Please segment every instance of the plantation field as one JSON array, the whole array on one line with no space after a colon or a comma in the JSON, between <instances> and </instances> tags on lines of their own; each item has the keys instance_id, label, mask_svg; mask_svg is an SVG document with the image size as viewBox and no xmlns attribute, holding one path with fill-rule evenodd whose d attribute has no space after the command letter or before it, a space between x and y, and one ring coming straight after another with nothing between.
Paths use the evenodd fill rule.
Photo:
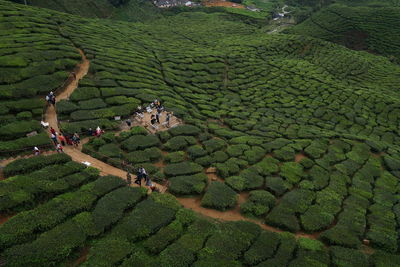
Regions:
<instances>
[{"instance_id":1,"label":"plantation field","mask_svg":"<svg viewBox=\"0 0 400 267\"><path fill-rule=\"evenodd\" d=\"M266 35L258 24L219 12L184 12L140 23L83 18L49 10L23 6L0 0L0 34L7 32L0 40L1 100L0 153L5 157L23 148L49 143L47 133L38 126L44 110L44 94L60 87L81 60L80 50L90 63L89 71L69 97L56 103L58 127L65 133L78 132L85 141L81 152L120 169L144 166L153 180L168 187L167 193L146 195L146 190L127 186L121 178L112 176L99 177L99 170L87 168L63 154L14 161L4 168L5 181L0 181L0 215L11 219L0 225L0 256L10 266L35 266L68 265L81 258L86 266L207 266L399 266L400 194L400 92L400 68L389 55L397 53L398 40L394 36L389 43L372 39L388 58L362 51L354 51L334 43L300 34ZM129 118L138 105L146 106L157 98L182 121L182 125L152 134L139 126L121 132L121 122L114 117ZM245 221L215 221L184 208L180 204L191 198L196 200L194 210L214 210L235 215ZM86 131L99 126L107 131L101 137L84 139ZM348 7L332 6L315 15L337 9L344 14ZM293 33L308 28L306 22L293 28ZM26 132L39 131L38 136L26 138ZM397 9L391 8L394 19L398 14Z\"/></svg>"},{"instance_id":2,"label":"plantation field","mask_svg":"<svg viewBox=\"0 0 400 267\"><path fill-rule=\"evenodd\" d=\"M355 249L338 246L325 247L320 241L294 235L287 232L278 233L263 230L257 225L246 221L228 222L220 222L197 215L192 211L181 207L174 197L168 194L154 193L148 196L142 188L127 187L122 179L112 176L98 177L98 170L72 162L69 157L63 154L50 155L18 160L6 166L4 172L8 178L0 183L2 200L0 209L3 214L13 214L10 218L0 226L0 249L2 262L9 266L45 266L78 264L84 256L83 266L109 266L113 265L130 266L256 266L369 266L397 266L400 262L399 256L376 250L371 256ZM36 182L28 187L23 185L26 179Z\"/></svg>"},{"instance_id":3,"label":"plantation field","mask_svg":"<svg viewBox=\"0 0 400 267\"><path fill-rule=\"evenodd\" d=\"M377 7L359 6L353 7L337 5L333 5L316 13L307 20L299 25L288 30L288 32L315 37L335 42L357 50L365 50L374 53L386 56L394 62L399 63L400 47L399 30L400 32L400 7L387 3L381 7Z\"/></svg>"}]
</instances>

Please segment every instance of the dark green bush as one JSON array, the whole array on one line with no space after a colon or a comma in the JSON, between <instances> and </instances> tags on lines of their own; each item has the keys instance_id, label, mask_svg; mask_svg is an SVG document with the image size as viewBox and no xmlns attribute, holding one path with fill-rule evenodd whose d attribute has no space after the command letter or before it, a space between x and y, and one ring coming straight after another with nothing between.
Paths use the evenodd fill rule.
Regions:
<instances>
[{"instance_id":1,"label":"dark green bush","mask_svg":"<svg viewBox=\"0 0 400 267\"><path fill-rule=\"evenodd\" d=\"M188 175L198 173L202 171L203 167L195 163L186 161L185 162L172 164L167 165L164 169L164 172L166 176L170 177L184 175Z\"/></svg>"},{"instance_id":2,"label":"dark green bush","mask_svg":"<svg viewBox=\"0 0 400 267\"><path fill-rule=\"evenodd\" d=\"M195 138L191 136L176 136L171 138L164 144L164 148L169 151L175 151L182 150L191 145L194 145L196 142Z\"/></svg>"},{"instance_id":3,"label":"dark green bush","mask_svg":"<svg viewBox=\"0 0 400 267\"><path fill-rule=\"evenodd\" d=\"M299 183L301 180L307 176L303 169L302 165L298 163L294 162L287 162L282 164L281 168L280 175L284 178L290 183L295 184Z\"/></svg>"},{"instance_id":4,"label":"dark green bush","mask_svg":"<svg viewBox=\"0 0 400 267\"><path fill-rule=\"evenodd\" d=\"M254 164L258 162L262 159L263 159L265 155L265 151L263 148L256 146L255 146L250 149L251 150L246 150L243 157L245 160L251 164Z\"/></svg>"},{"instance_id":5,"label":"dark green bush","mask_svg":"<svg viewBox=\"0 0 400 267\"><path fill-rule=\"evenodd\" d=\"M367 266L369 265L367 255L358 250L352 249L336 246L331 246L330 250L332 257L332 262L335 266L342 267L352 267Z\"/></svg>"},{"instance_id":6,"label":"dark green bush","mask_svg":"<svg viewBox=\"0 0 400 267\"><path fill-rule=\"evenodd\" d=\"M104 108L108 105L100 98L94 98L92 99L81 101L79 101L79 109L84 110L88 110Z\"/></svg>"},{"instance_id":7,"label":"dark green bush","mask_svg":"<svg viewBox=\"0 0 400 267\"><path fill-rule=\"evenodd\" d=\"M279 171L279 169L278 165L279 161L271 157L267 157L258 163L253 166L256 167L258 171L261 175L266 176L270 175Z\"/></svg>"},{"instance_id":8,"label":"dark green bush","mask_svg":"<svg viewBox=\"0 0 400 267\"><path fill-rule=\"evenodd\" d=\"M191 125L179 125L168 130L171 135L174 136L182 135L185 136L197 136L201 131L198 127Z\"/></svg>"},{"instance_id":9,"label":"dark green bush","mask_svg":"<svg viewBox=\"0 0 400 267\"><path fill-rule=\"evenodd\" d=\"M122 148L130 152L131 151L140 150L160 145L160 141L159 140L156 136L152 135L145 136L143 135L134 135L121 143Z\"/></svg>"},{"instance_id":10,"label":"dark green bush","mask_svg":"<svg viewBox=\"0 0 400 267\"><path fill-rule=\"evenodd\" d=\"M93 87L78 87L72 94L71 93L70 100L74 101L78 101L91 99L100 97L100 92L97 88Z\"/></svg>"},{"instance_id":11,"label":"dark green bush","mask_svg":"<svg viewBox=\"0 0 400 267\"><path fill-rule=\"evenodd\" d=\"M17 120L19 121L12 122L3 126L0 127L0 138L5 141L6 140L16 139L21 137L25 137L26 134L34 131L39 132L42 128L39 122L34 120L27 121L21 120Z\"/></svg>"},{"instance_id":12,"label":"dark green bush","mask_svg":"<svg viewBox=\"0 0 400 267\"><path fill-rule=\"evenodd\" d=\"M284 180L280 177L274 177L270 176L272 177L266 177L265 181L266 187L267 188L273 192L274 192L274 194L278 196L282 195L287 191L292 188L292 185L288 182Z\"/></svg>"},{"instance_id":13,"label":"dark green bush","mask_svg":"<svg viewBox=\"0 0 400 267\"><path fill-rule=\"evenodd\" d=\"M168 153L165 157L165 161L168 163L177 163L181 162L185 160L185 156L186 156L184 151L178 151L176 152Z\"/></svg>"},{"instance_id":14,"label":"dark green bush","mask_svg":"<svg viewBox=\"0 0 400 267\"><path fill-rule=\"evenodd\" d=\"M214 138L203 142L203 144L205 148L205 150L209 153L219 150L222 150L226 145L226 144L223 140Z\"/></svg>"},{"instance_id":15,"label":"dark green bush","mask_svg":"<svg viewBox=\"0 0 400 267\"><path fill-rule=\"evenodd\" d=\"M227 186L223 183L215 181L211 183L208 188L200 204L205 207L218 209L219 210L224 210L232 208L236 205L238 196L231 188Z\"/></svg>"},{"instance_id":16,"label":"dark green bush","mask_svg":"<svg viewBox=\"0 0 400 267\"><path fill-rule=\"evenodd\" d=\"M280 239L278 234L271 232L263 231L257 239L245 253L244 256L244 263L248 265L255 265L267 259L272 257L277 249L280 242Z\"/></svg>"},{"instance_id":17,"label":"dark green bush","mask_svg":"<svg viewBox=\"0 0 400 267\"><path fill-rule=\"evenodd\" d=\"M170 244L180 236L184 231L184 227L180 221L176 220L164 227L154 235L149 238L144 242L144 246L147 250L153 254L158 254L162 251Z\"/></svg>"},{"instance_id":18,"label":"dark green bush","mask_svg":"<svg viewBox=\"0 0 400 267\"><path fill-rule=\"evenodd\" d=\"M179 195L184 195L199 194L203 192L207 184L208 179L206 175L202 173L197 174L189 176L180 176L169 178L170 184L168 189L171 193Z\"/></svg>"},{"instance_id":19,"label":"dark green bush","mask_svg":"<svg viewBox=\"0 0 400 267\"><path fill-rule=\"evenodd\" d=\"M118 236L126 238L130 241L136 241L148 237L163 227L167 225L174 219L175 213L174 209L168 208L164 205L157 203L150 199L148 199L138 204L132 212L121 221L112 231L112 233Z\"/></svg>"},{"instance_id":20,"label":"dark green bush","mask_svg":"<svg viewBox=\"0 0 400 267\"><path fill-rule=\"evenodd\" d=\"M6 166L3 170L4 175L7 177L19 174L25 174L42 168L49 165L56 164L60 164L65 163L71 161L71 157L65 154L56 154L48 156L42 156L34 157L26 159L19 159L12 162Z\"/></svg>"}]
</instances>

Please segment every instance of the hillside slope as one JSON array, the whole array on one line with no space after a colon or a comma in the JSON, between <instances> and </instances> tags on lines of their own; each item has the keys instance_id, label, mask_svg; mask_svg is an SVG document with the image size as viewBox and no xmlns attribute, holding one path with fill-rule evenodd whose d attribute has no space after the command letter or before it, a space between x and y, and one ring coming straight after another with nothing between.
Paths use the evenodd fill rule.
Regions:
<instances>
[{"instance_id":1,"label":"hillside slope","mask_svg":"<svg viewBox=\"0 0 400 267\"><path fill-rule=\"evenodd\" d=\"M56 265L66 261L71 252L85 246L92 247L87 265L124 265L209 266L216 262L221 266L233 266L262 264L277 266L369 266L387 266L388 259L395 267L399 259L400 195L400 91L400 67L384 57L350 49L312 37L296 35L266 35L257 27L235 20L223 13L189 12L142 23L82 18L49 10L23 6L0 0L0 27L6 36L0 39L1 66L0 87L0 105L3 109L0 124L1 152L8 154L3 147L18 142L39 119L39 107L27 105L36 101L43 102L43 94L58 87L80 59L79 48L90 62L89 72L67 100L60 101L56 107L61 130L66 133L80 132L83 139L89 127L100 127L107 132L100 138L92 138L84 147L84 151L121 169L126 163L136 167L145 165L152 178L170 182L170 193L197 196L194 202L208 208L223 210L236 207L277 231L290 231L295 235L285 234L255 242L254 225L238 223L240 229L228 228L221 232L194 229L194 234L187 236L186 226L170 225L176 213L163 205L171 205L177 209L172 196L165 194L166 199L147 201L135 208L126 201L123 194L112 194L93 208L89 204L82 209L72 208L69 214L51 213L56 219L42 227L36 220L25 219L32 223L15 243L6 233L0 236L0 249L10 265ZM9 167L7 180L0 183L3 211L12 213L33 208L36 215L39 199L51 204L49 197L66 192L96 177L68 177L72 173L81 172L81 166L63 161L55 167L44 167L47 159L34 158L31 169L24 169L25 160ZM122 121L132 115L138 105L147 106L155 99L160 100L168 111L172 111L185 125L152 135L140 127L124 132L112 132L124 123L114 118L122 115ZM137 251L132 248L160 230L158 238L168 238L155 248L150 245ZM215 167L214 182L204 174L209 167ZM105 178L116 188L122 185L117 179ZM39 178L52 177L59 182L40 182ZM97 191L97 186L83 186L82 191ZM100 235L109 228L112 239ZM4 230L18 236L12 225ZM31 148L35 143L27 137L26 146ZM110 191L102 191L91 203ZM22 181L35 181L34 186L28 186ZM247 201L238 206L239 196ZM93 236L99 242L89 243ZM68 217L83 211L78 217Z\"/></svg>"},{"instance_id":2,"label":"hillside slope","mask_svg":"<svg viewBox=\"0 0 400 267\"><path fill-rule=\"evenodd\" d=\"M316 13L304 22L288 30L287 32L310 36L338 43L355 50L363 50L383 55L398 63L400 62L400 7L395 7L385 6L381 7L361 6L352 7L341 5L333 5Z\"/></svg>"}]
</instances>

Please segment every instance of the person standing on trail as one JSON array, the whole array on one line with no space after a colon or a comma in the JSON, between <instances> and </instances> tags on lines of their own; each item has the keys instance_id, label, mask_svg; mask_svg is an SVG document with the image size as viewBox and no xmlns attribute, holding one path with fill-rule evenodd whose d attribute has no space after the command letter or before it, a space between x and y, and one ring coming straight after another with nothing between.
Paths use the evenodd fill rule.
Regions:
<instances>
[{"instance_id":1,"label":"person standing on trail","mask_svg":"<svg viewBox=\"0 0 400 267\"><path fill-rule=\"evenodd\" d=\"M130 126L131 128L132 123L130 118L129 117L126 121L126 122L129 128Z\"/></svg>"},{"instance_id":2,"label":"person standing on trail","mask_svg":"<svg viewBox=\"0 0 400 267\"><path fill-rule=\"evenodd\" d=\"M156 120L159 125L160 122L160 114L157 112L155 116Z\"/></svg>"},{"instance_id":3,"label":"person standing on trail","mask_svg":"<svg viewBox=\"0 0 400 267\"><path fill-rule=\"evenodd\" d=\"M151 185L152 187L152 182L149 176L146 175L145 181L145 185L150 187Z\"/></svg>"},{"instance_id":4,"label":"person standing on trail","mask_svg":"<svg viewBox=\"0 0 400 267\"><path fill-rule=\"evenodd\" d=\"M38 147L35 146L34 149L34 155L36 156L40 155L40 149L39 151Z\"/></svg>"},{"instance_id":5,"label":"person standing on trail","mask_svg":"<svg viewBox=\"0 0 400 267\"><path fill-rule=\"evenodd\" d=\"M171 114L169 113L167 113L166 118L166 124L168 128L170 126L170 122Z\"/></svg>"},{"instance_id":6,"label":"person standing on trail","mask_svg":"<svg viewBox=\"0 0 400 267\"><path fill-rule=\"evenodd\" d=\"M89 137L90 136L93 136L93 132L92 128L89 128L87 133Z\"/></svg>"},{"instance_id":7,"label":"person standing on trail","mask_svg":"<svg viewBox=\"0 0 400 267\"><path fill-rule=\"evenodd\" d=\"M136 176L135 183L139 185L140 186L141 186L142 172L141 174L140 167L137 171Z\"/></svg>"},{"instance_id":8,"label":"person standing on trail","mask_svg":"<svg viewBox=\"0 0 400 267\"><path fill-rule=\"evenodd\" d=\"M127 185L130 186L132 181L132 178L130 173L128 170L127 175Z\"/></svg>"},{"instance_id":9,"label":"person standing on trail","mask_svg":"<svg viewBox=\"0 0 400 267\"><path fill-rule=\"evenodd\" d=\"M54 128L52 127L50 127L50 133L56 135L56 132Z\"/></svg>"},{"instance_id":10,"label":"person standing on trail","mask_svg":"<svg viewBox=\"0 0 400 267\"><path fill-rule=\"evenodd\" d=\"M51 137L51 138L55 145L59 144L58 143L56 134L53 134L52 132Z\"/></svg>"},{"instance_id":11,"label":"person standing on trail","mask_svg":"<svg viewBox=\"0 0 400 267\"><path fill-rule=\"evenodd\" d=\"M66 142L66 140L63 134L61 134L58 136L59 142L63 145L61 146L65 146Z\"/></svg>"},{"instance_id":12,"label":"person standing on trail","mask_svg":"<svg viewBox=\"0 0 400 267\"><path fill-rule=\"evenodd\" d=\"M63 151L63 146L61 144L57 144L56 149L56 150L58 153L62 153Z\"/></svg>"},{"instance_id":13,"label":"person standing on trail","mask_svg":"<svg viewBox=\"0 0 400 267\"><path fill-rule=\"evenodd\" d=\"M157 120L155 117L155 115L151 115L151 122L150 120L151 125L155 125Z\"/></svg>"},{"instance_id":14,"label":"person standing on trail","mask_svg":"<svg viewBox=\"0 0 400 267\"><path fill-rule=\"evenodd\" d=\"M72 138L73 142L74 145L77 146L78 146L78 145L80 142L80 135L79 137L78 133L75 132Z\"/></svg>"}]
</instances>

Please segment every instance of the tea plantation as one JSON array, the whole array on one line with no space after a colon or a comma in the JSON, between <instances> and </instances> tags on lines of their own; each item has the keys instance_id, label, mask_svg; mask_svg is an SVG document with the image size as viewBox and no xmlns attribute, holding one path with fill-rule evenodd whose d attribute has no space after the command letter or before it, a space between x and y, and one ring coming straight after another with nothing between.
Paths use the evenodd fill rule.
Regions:
<instances>
[{"instance_id":1,"label":"tea plantation","mask_svg":"<svg viewBox=\"0 0 400 267\"><path fill-rule=\"evenodd\" d=\"M0 182L0 223L0 265L13 266L156 266L399 266L400 195L400 66L396 64L399 51L397 19L400 13L396 8L355 7L359 12L349 7L334 5L321 10L308 20L290 30L291 34L267 35L259 24L218 12L183 12L140 22L85 18L45 9L20 5L0 0L0 157L7 157L35 146L49 147L48 133L39 126L45 109L44 96L62 86L81 59L80 49L91 63L89 71L69 97L56 103L59 127L65 133L79 132L84 142L82 152L115 167L132 171L144 166L153 181L168 186L168 192L147 194L145 188L129 187L119 176L101 176L99 171L72 160L68 153L20 159L9 163L3 170L5 179ZM146 106L156 98L183 123L178 126L152 134L138 125L121 132L121 124L134 113L138 105ZM387 57L361 51L355 51L331 42L354 28L368 33L368 48ZM243 220L223 221L203 216L193 211L208 210L212 214L233 214ZM87 130L99 126L106 131L101 137L85 137ZM338 24L337 13L347 18L339 30L325 30ZM192 211L181 206L189 198L194 198L197 206ZM314 18L327 25L318 30ZM371 11L376 16L386 16L385 20L371 19ZM377 21L388 33L378 31ZM25 137L35 130L39 135Z\"/></svg>"},{"instance_id":2,"label":"tea plantation","mask_svg":"<svg viewBox=\"0 0 400 267\"><path fill-rule=\"evenodd\" d=\"M360 50L364 50L383 55L391 59L393 62L400 63L400 41L399 37L400 25L400 6L386 5L379 7L334 5L324 9L310 17L309 19L293 28L287 32L316 37L342 44L353 49Z\"/></svg>"},{"instance_id":3,"label":"tea plantation","mask_svg":"<svg viewBox=\"0 0 400 267\"><path fill-rule=\"evenodd\" d=\"M9 266L40 266L71 265L78 259L83 251L90 249L83 266L161 266L320 266L399 266L400 257L377 249L372 255L365 254L354 248L343 246L333 246L327 247L320 241L302 237L298 238L287 232L277 233L263 230L257 225L246 221L221 222L196 215L193 211L183 208L172 195L154 193L148 196L145 189L128 187L122 179L112 176L99 177L98 170L72 162L66 154L57 154L49 156L39 156L34 158L17 160L5 167L4 173L8 176L6 180L0 182L2 214L14 214L9 220L0 226L0 249L2 262ZM254 194L255 198L267 200L267 195ZM27 179L32 183L27 186Z\"/></svg>"}]
</instances>

